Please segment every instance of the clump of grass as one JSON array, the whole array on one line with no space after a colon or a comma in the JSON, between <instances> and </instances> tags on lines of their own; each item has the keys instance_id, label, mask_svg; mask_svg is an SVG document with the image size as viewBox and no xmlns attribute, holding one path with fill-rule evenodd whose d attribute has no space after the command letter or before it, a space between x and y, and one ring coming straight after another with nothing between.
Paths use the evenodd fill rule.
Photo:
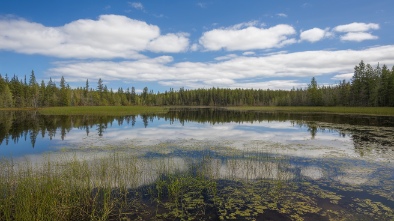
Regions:
<instances>
[{"instance_id":1,"label":"clump of grass","mask_svg":"<svg viewBox=\"0 0 394 221\"><path fill-rule=\"evenodd\" d=\"M135 158L123 158L115 155L107 158L98 158L93 160L79 159L75 156L71 159L68 157L61 159L52 160L48 158L44 162L34 163L28 160L22 161L17 164L10 160L1 160L0 188L0 220L107 220L112 216L121 216L123 207L122 200L124 201L127 196L127 187L135 185L136 179L132 179L136 171L132 169L137 163ZM122 166L127 164L127 168ZM114 194L116 191L116 198Z\"/></svg>"}]
</instances>

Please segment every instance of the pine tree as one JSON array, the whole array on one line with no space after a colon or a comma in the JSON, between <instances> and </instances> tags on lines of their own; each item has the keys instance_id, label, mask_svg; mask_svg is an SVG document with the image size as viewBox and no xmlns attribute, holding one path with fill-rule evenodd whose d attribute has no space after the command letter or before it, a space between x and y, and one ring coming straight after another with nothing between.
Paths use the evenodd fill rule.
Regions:
<instances>
[{"instance_id":1,"label":"pine tree","mask_svg":"<svg viewBox=\"0 0 394 221\"><path fill-rule=\"evenodd\" d=\"M314 106L318 106L322 105L322 95L321 90L319 90L315 77L314 77L311 79L311 83L308 85L307 94L309 102L309 105Z\"/></svg>"},{"instance_id":2,"label":"pine tree","mask_svg":"<svg viewBox=\"0 0 394 221\"><path fill-rule=\"evenodd\" d=\"M379 106L387 106L389 103L390 95L389 91L390 77L391 73L389 69L388 69L386 65L383 65L381 72L380 82L378 90L378 102Z\"/></svg>"},{"instance_id":3,"label":"pine tree","mask_svg":"<svg viewBox=\"0 0 394 221\"><path fill-rule=\"evenodd\" d=\"M38 107L39 99L39 86L36 81L35 75L33 70L32 69L31 75L29 81L29 89L30 93L28 94L28 98L31 102L32 107L36 108Z\"/></svg>"},{"instance_id":4,"label":"pine tree","mask_svg":"<svg viewBox=\"0 0 394 221\"><path fill-rule=\"evenodd\" d=\"M70 99L68 95L68 88L66 86L66 82L63 76L62 75L60 83L59 98L59 106L69 106L70 104Z\"/></svg>"},{"instance_id":5,"label":"pine tree","mask_svg":"<svg viewBox=\"0 0 394 221\"><path fill-rule=\"evenodd\" d=\"M389 75L388 91L388 106L394 107L394 67L393 65L391 72L390 77Z\"/></svg>"},{"instance_id":6,"label":"pine tree","mask_svg":"<svg viewBox=\"0 0 394 221\"><path fill-rule=\"evenodd\" d=\"M46 99L47 95L46 97L46 86L44 80L42 80L41 83L39 90L39 106L44 106L48 105L45 103L47 102Z\"/></svg>"},{"instance_id":7,"label":"pine tree","mask_svg":"<svg viewBox=\"0 0 394 221\"><path fill-rule=\"evenodd\" d=\"M8 108L13 107L13 103L12 94L10 89L8 85L5 80L1 77L0 78L0 107L4 108Z\"/></svg>"}]
</instances>

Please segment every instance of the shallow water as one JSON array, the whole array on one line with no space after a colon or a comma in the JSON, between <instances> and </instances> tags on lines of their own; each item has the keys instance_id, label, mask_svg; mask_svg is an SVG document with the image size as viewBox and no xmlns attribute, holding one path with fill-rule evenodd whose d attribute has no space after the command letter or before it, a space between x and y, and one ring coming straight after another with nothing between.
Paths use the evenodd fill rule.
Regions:
<instances>
[{"instance_id":1,"label":"shallow water","mask_svg":"<svg viewBox=\"0 0 394 221\"><path fill-rule=\"evenodd\" d=\"M53 159L58 155L75 155L86 160L92 157L103 157L114 152L137 157L141 177L131 186L137 191L142 188L157 186L158 180L163 181L163 176L193 175L202 170L211 182L215 182L216 194L212 199L205 194L203 203L188 195L180 200L185 204L190 203L196 207L176 214L170 213L178 206L169 199L163 199L158 206L143 200L139 202L148 211L160 207L163 214L154 217L141 213L132 216L148 219L172 219L186 216L198 219L317 220L337 220L341 218L345 220L390 220L394 219L394 118L327 114L308 114L270 113L226 111L215 109L202 109L188 110L176 109L164 115L153 115L114 117L70 116L42 116L26 112L13 113L9 112L0 112L0 157L16 160L29 158L39 162L46 153L50 152ZM204 204L204 215L201 215L202 204ZM205 184L194 188L205 188Z\"/></svg>"}]
</instances>

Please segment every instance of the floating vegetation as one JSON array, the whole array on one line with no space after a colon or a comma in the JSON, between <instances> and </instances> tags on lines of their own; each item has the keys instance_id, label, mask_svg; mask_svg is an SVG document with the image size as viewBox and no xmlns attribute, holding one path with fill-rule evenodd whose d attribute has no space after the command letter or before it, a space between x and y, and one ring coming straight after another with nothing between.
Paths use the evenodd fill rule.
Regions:
<instances>
[{"instance_id":1,"label":"floating vegetation","mask_svg":"<svg viewBox=\"0 0 394 221\"><path fill-rule=\"evenodd\" d=\"M113 152L112 154L89 156L66 153L44 156L42 160L33 161L26 159L17 161L1 160L0 187L0 220L216 220L250 220L263 219L284 220L390 220L394 219L393 206L394 202L389 197L366 195L365 188L360 186L354 188L350 185L330 180L324 174L317 177L307 175L316 171L316 166L304 166L304 160L295 161L294 159L261 153L241 152L237 151L224 155L209 149L200 151L187 150L165 154L138 156L125 152ZM303 167L309 169L298 175ZM322 174L331 173L324 168ZM387 183L388 189L393 185ZM322 166L331 162L327 161Z\"/></svg>"},{"instance_id":2,"label":"floating vegetation","mask_svg":"<svg viewBox=\"0 0 394 221\"><path fill-rule=\"evenodd\" d=\"M103 113L112 109L98 108L95 115L74 115L78 110L68 109L68 116L40 115L35 112L8 113L0 111L0 142L9 146L0 146L2 152L7 158L0 160L0 220L255 220L394 220L394 163L393 118L337 115L278 113L263 113L259 111L225 111L217 109L174 110L158 115L150 114L108 117ZM29 142L33 148L20 150L8 143ZM43 150L36 152L45 145L42 141L49 138L52 143ZM128 107L122 111L146 111L142 109ZM50 155L41 153L51 151Z\"/></svg>"}]
</instances>

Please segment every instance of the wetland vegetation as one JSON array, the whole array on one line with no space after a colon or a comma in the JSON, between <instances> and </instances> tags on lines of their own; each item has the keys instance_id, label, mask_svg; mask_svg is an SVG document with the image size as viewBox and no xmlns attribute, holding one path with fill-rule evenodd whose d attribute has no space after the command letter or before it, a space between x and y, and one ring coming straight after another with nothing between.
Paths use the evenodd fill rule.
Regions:
<instances>
[{"instance_id":1,"label":"wetland vegetation","mask_svg":"<svg viewBox=\"0 0 394 221\"><path fill-rule=\"evenodd\" d=\"M154 156L147 154L141 158L128 153L116 152L104 156L94 155L81 157L74 153L69 154L63 153L57 156L45 155L41 160L34 162L26 160L15 162L8 160L2 160L0 211L0 220L178 220L267 220L390 220L394 218L393 208L392 188L388 182L382 190L377 190L373 194L365 192L363 185L351 185L345 182L330 180L325 173L340 173L346 171L346 163L338 159L339 166L333 166L329 159L319 162L330 168L321 173L310 165L305 167L305 158L294 159L261 153L234 151L227 152L207 150L183 150L183 151ZM377 170L375 176L390 176L389 171ZM368 188L374 188L376 184L369 184ZM371 170L377 166L372 164Z\"/></svg>"},{"instance_id":2,"label":"wetland vegetation","mask_svg":"<svg viewBox=\"0 0 394 221\"><path fill-rule=\"evenodd\" d=\"M390 116L379 116L271 111L265 112L260 109L236 110L204 108L169 109L158 113L143 112L139 115L127 114L130 108L125 108L125 115L87 115L71 114L61 115L43 114L39 111L0 111L0 220L236 220L394 220L394 176L392 172L394 168L394 118Z\"/></svg>"}]
</instances>

